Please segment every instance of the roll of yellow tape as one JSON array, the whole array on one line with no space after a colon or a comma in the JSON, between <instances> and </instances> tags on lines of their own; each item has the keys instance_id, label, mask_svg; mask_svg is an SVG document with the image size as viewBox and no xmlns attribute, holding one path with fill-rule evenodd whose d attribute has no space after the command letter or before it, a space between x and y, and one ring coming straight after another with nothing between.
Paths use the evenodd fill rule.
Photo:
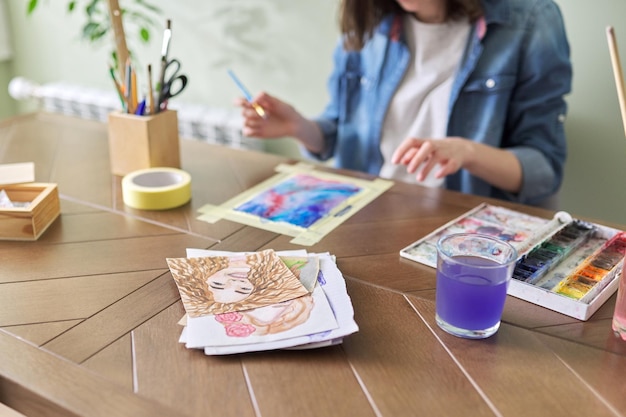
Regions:
<instances>
[{"instance_id":1,"label":"roll of yellow tape","mask_svg":"<svg viewBox=\"0 0 626 417\"><path fill-rule=\"evenodd\" d=\"M130 173L123 177L122 182L122 188L123 200L126 205L136 209L151 210L163 210L178 207L188 202L191 198L191 176L186 172L179 169L163 167L138 170Z\"/></svg>"}]
</instances>

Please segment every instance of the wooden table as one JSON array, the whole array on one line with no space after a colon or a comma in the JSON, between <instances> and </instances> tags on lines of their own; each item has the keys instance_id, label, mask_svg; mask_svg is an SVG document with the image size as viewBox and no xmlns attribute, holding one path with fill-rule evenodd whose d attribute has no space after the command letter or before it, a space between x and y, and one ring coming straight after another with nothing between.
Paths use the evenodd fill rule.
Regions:
<instances>
[{"instance_id":1,"label":"wooden table","mask_svg":"<svg viewBox=\"0 0 626 417\"><path fill-rule=\"evenodd\" d=\"M548 211L439 190L398 183L308 250L333 253L346 280L360 330L338 346L309 351L278 351L211 358L178 343L183 306L165 261L166 257L184 257L186 247L239 251L296 249L288 237L224 220L210 224L196 220L197 209L207 203L218 205L274 174L275 165L288 161L282 157L181 140L182 168L192 175L192 201L181 208L160 212L129 209L122 203L120 177L110 175L106 125L64 116L38 113L0 122L0 163L35 161L37 181L58 183L62 214L37 242L0 242L0 402L24 415L81 416L501 416L626 416L626 345L613 336L610 325L615 295L585 323L509 296L498 335L482 341L460 339L442 332L434 322L435 270L399 257L399 250L485 200L535 215L552 216Z\"/></svg>"}]
</instances>

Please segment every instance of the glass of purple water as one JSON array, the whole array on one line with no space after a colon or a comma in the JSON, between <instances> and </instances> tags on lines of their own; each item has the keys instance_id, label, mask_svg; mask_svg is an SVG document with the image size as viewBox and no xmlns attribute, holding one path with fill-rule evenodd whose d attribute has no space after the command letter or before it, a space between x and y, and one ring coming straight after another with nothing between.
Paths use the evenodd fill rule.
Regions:
<instances>
[{"instance_id":1,"label":"glass of purple water","mask_svg":"<svg viewBox=\"0 0 626 417\"><path fill-rule=\"evenodd\" d=\"M479 339L487 338L496 333L499 327L507 293L507 289L518 255L516 249L504 240L488 235L472 233L459 233L443 236L437 243L436 306L436 323L445 331L453 335L466 338Z\"/></svg>"}]
</instances>

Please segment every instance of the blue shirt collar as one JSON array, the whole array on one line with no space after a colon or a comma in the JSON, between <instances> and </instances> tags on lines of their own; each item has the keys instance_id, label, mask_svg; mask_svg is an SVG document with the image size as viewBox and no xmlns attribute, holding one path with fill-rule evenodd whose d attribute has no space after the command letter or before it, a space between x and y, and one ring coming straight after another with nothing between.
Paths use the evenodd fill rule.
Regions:
<instances>
[{"instance_id":1,"label":"blue shirt collar","mask_svg":"<svg viewBox=\"0 0 626 417\"><path fill-rule=\"evenodd\" d=\"M506 24L510 22L511 18L511 7L509 3L505 1L499 0L481 0L484 16L487 25L494 23Z\"/></svg>"}]
</instances>

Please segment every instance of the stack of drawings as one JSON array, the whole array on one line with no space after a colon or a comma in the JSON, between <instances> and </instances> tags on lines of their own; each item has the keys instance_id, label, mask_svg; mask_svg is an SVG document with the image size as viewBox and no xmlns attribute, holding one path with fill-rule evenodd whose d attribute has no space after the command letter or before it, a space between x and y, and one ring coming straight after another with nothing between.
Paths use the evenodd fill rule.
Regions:
<instances>
[{"instance_id":1,"label":"stack of drawings","mask_svg":"<svg viewBox=\"0 0 626 417\"><path fill-rule=\"evenodd\" d=\"M358 331L350 298L347 293L344 279L336 264L333 256L329 254L311 254L303 250L283 252L269 250L247 253L241 253L188 249L186 258L168 258L167 262L180 294L186 313L180 324L184 326L179 341L188 348L201 349L208 355L220 355L288 348L307 349L333 345L343 342L343 337Z\"/></svg>"}]
</instances>

